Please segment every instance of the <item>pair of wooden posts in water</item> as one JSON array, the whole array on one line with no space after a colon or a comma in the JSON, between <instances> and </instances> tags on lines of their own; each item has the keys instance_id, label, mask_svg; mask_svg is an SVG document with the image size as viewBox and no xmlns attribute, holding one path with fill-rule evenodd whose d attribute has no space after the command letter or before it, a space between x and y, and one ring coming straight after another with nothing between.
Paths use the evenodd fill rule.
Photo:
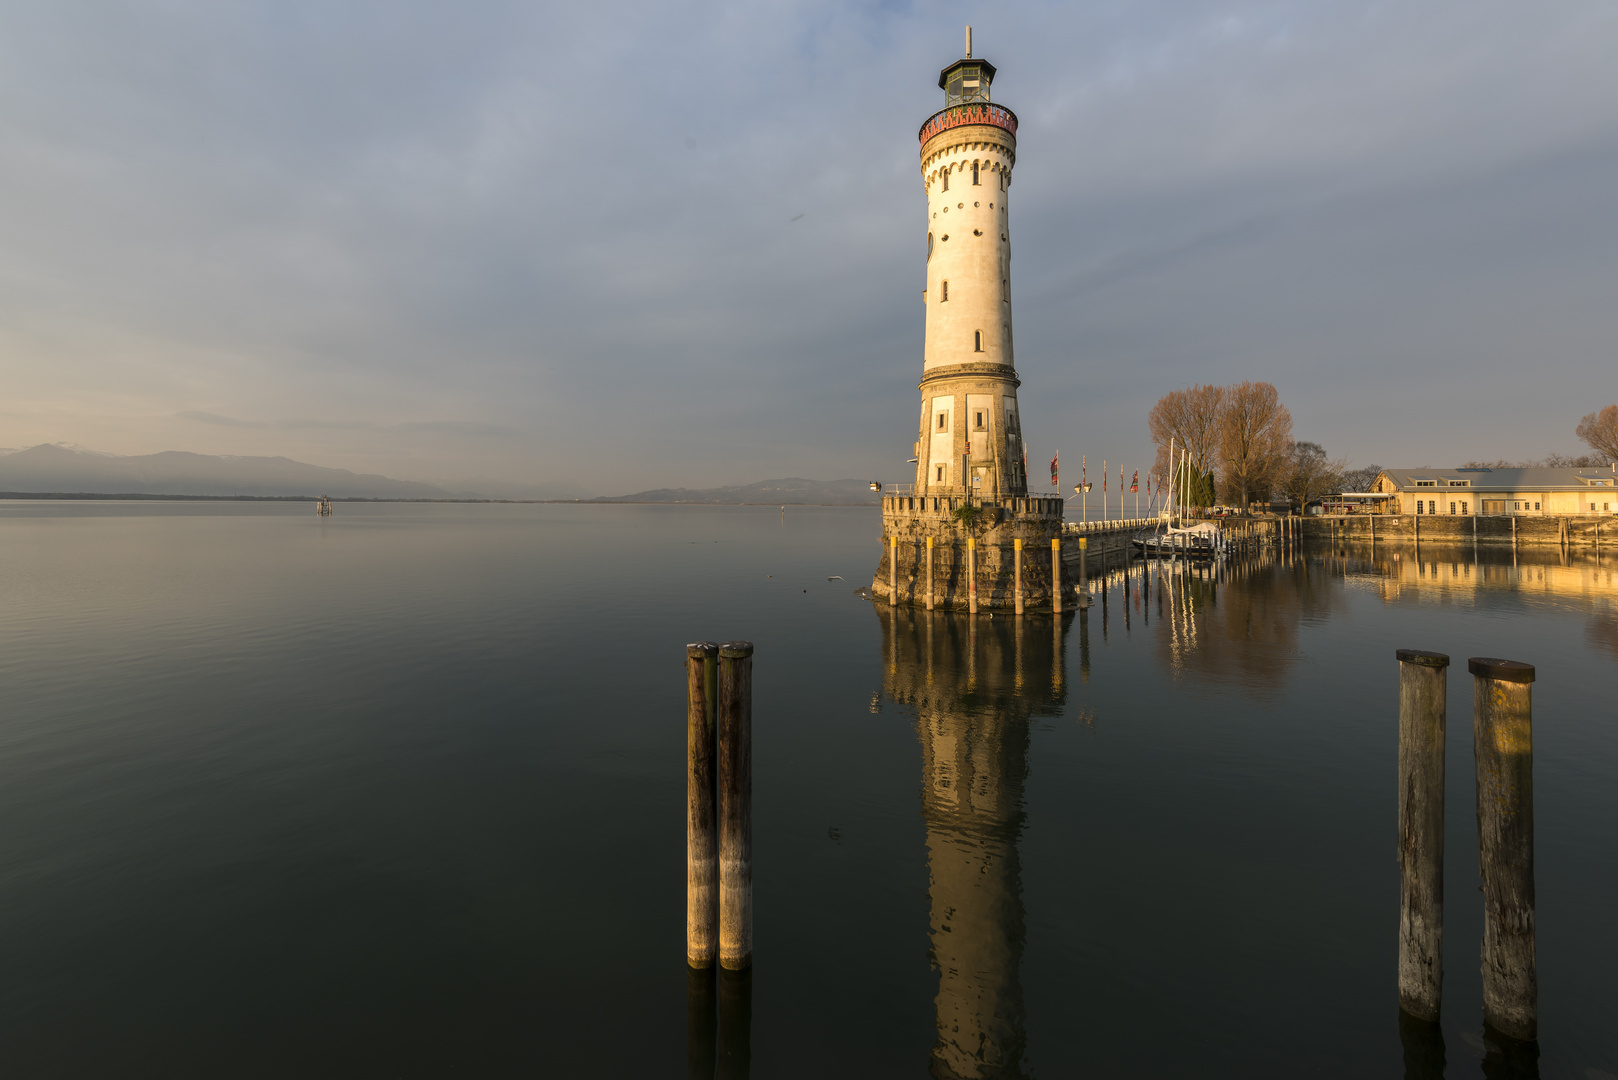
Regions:
<instances>
[{"instance_id":1,"label":"pair of wooden posts in water","mask_svg":"<svg viewBox=\"0 0 1618 1080\"><path fill-rule=\"evenodd\" d=\"M1533 853L1532 737L1530 690L1536 670L1529 664L1490 658L1470 658L1467 669L1474 677L1474 742L1479 859L1485 905L1482 962L1485 1022L1499 1033L1524 1042L1537 1039L1537 989ZM1418 1019L1435 1023L1440 1015L1442 968L1445 745L1448 655L1414 650L1397 650L1400 667L1399 789L1399 859L1401 871L1398 982L1401 1009Z\"/></svg>"},{"instance_id":2,"label":"pair of wooden posts in water","mask_svg":"<svg viewBox=\"0 0 1618 1080\"><path fill-rule=\"evenodd\" d=\"M751 855L751 693L753 644L741 640L720 644L704 642L687 645L688 714L687 797L687 955L690 968L710 969L716 961L725 969L738 972L751 966L753 941Z\"/></svg>"},{"instance_id":3,"label":"pair of wooden posts in water","mask_svg":"<svg viewBox=\"0 0 1618 1080\"><path fill-rule=\"evenodd\" d=\"M750 1075L751 973L753 942L751 855L751 735L752 643L743 641L689 643L686 653L688 695L687 752L687 1032L688 1076L701 1079L743 1080Z\"/></svg>"}]
</instances>

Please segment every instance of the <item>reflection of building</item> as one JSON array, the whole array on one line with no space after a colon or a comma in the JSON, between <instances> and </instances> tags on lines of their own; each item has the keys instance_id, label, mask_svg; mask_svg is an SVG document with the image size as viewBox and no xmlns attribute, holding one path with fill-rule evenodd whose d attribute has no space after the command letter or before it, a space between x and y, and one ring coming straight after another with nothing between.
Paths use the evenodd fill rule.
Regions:
<instances>
[{"instance_id":1,"label":"reflection of building","mask_svg":"<svg viewBox=\"0 0 1618 1080\"><path fill-rule=\"evenodd\" d=\"M1475 551L1470 545L1424 544L1418 553L1407 549L1379 550L1373 559L1361 556L1350 561L1356 574L1374 578L1384 599L1390 602L1410 590L1465 596L1483 590L1504 590L1518 593L1527 598L1608 604L1618 600L1618 558L1579 551L1562 554L1531 548L1515 554L1495 548Z\"/></svg>"},{"instance_id":2,"label":"reflection of building","mask_svg":"<svg viewBox=\"0 0 1618 1080\"><path fill-rule=\"evenodd\" d=\"M1388 469L1379 474L1368 495L1379 497L1382 512L1430 515L1618 515L1618 463L1609 468L1518 468Z\"/></svg>"},{"instance_id":3,"label":"reflection of building","mask_svg":"<svg viewBox=\"0 0 1618 1080\"><path fill-rule=\"evenodd\" d=\"M937 1038L931 1057L931 1075L952 1080L1021 1076L1026 1027L1019 971L1025 936L1018 846L1023 820L1023 790L1031 716L1057 714L1066 695L1061 651L1067 620L974 618L952 613L877 607L884 629L885 695L915 712L923 762L922 805L929 854L932 962L940 974L936 1008Z\"/></svg>"}]
</instances>

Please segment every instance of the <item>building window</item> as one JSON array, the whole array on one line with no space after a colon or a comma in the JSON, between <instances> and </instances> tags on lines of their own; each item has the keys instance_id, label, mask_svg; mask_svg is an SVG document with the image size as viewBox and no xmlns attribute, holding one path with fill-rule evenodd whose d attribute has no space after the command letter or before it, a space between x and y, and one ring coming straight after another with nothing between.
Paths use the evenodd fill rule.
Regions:
<instances>
[{"instance_id":1,"label":"building window","mask_svg":"<svg viewBox=\"0 0 1618 1080\"><path fill-rule=\"evenodd\" d=\"M1415 504L1415 513L1419 515L1423 513L1423 501L1418 499Z\"/></svg>"},{"instance_id":2,"label":"building window","mask_svg":"<svg viewBox=\"0 0 1618 1080\"><path fill-rule=\"evenodd\" d=\"M1452 501L1449 504L1449 512L1452 516L1456 514L1456 503Z\"/></svg>"},{"instance_id":3,"label":"building window","mask_svg":"<svg viewBox=\"0 0 1618 1080\"><path fill-rule=\"evenodd\" d=\"M1535 501L1532 508L1536 511L1540 510L1540 503Z\"/></svg>"},{"instance_id":4,"label":"building window","mask_svg":"<svg viewBox=\"0 0 1618 1080\"><path fill-rule=\"evenodd\" d=\"M980 182L979 177L979 165L975 162L972 167L973 179L972 181L974 186L979 186Z\"/></svg>"},{"instance_id":5,"label":"building window","mask_svg":"<svg viewBox=\"0 0 1618 1080\"><path fill-rule=\"evenodd\" d=\"M1004 169L999 170L1000 190L1006 190L1006 174Z\"/></svg>"},{"instance_id":6,"label":"building window","mask_svg":"<svg viewBox=\"0 0 1618 1080\"><path fill-rule=\"evenodd\" d=\"M1428 514L1436 514L1436 500L1428 500Z\"/></svg>"},{"instance_id":7,"label":"building window","mask_svg":"<svg viewBox=\"0 0 1618 1080\"><path fill-rule=\"evenodd\" d=\"M1461 501L1461 515L1469 515L1469 503L1466 501Z\"/></svg>"},{"instance_id":8,"label":"building window","mask_svg":"<svg viewBox=\"0 0 1618 1080\"><path fill-rule=\"evenodd\" d=\"M927 259L930 261L931 254L933 253L934 241L934 235L929 231L927 238Z\"/></svg>"},{"instance_id":9,"label":"building window","mask_svg":"<svg viewBox=\"0 0 1618 1080\"><path fill-rule=\"evenodd\" d=\"M983 352L982 339L982 335L981 331L974 331L974 352Z\"/></svg>"},{"instance_id":10,"label":"building window","mask_svg":"<svg viewBox=\"0 0 1618 1080\"><path fill-rule=\"evenodd\" d=\"M936 482L942 483L944 480L945 466L940 465L936 467Z\"/></svg>"},{"instance_id":11,"label":"building window","mask_svg":"<svg viewBox=\"0 0 1618 1080\"><path fill-rule=\"evenodd\" d=\"M985 413L980 410L975 412L974 417L974 428L977 430L985 430Z\"/></svg>"},{"instance_id":12,"label":"building window","mask_svg":"<svg viewBox=\"0 0 1618 1080\"><path fill-rule=\"evenodd\" d=\"M949 170L947 165L942 174L942 191L949 191Z\"/></svg>"},{"instance_id":13,"label":"building window","mask_svg":"<svg viewBox=\"0 0 1618 1080\"><path fill-rule=\"evenodd\" d=\"M948 284L947 279L941 282L941 293L940 302L947 302L948 298Z\"/></svg>"},{"instance_id":14,"label":"building window","mask_svg":"<svg viewBox=\"0 0 1618 1080\"><path fill-rule=\"evenodd\" d=\"M940 412L937 417L937 430L942 431L946 431L947 417L947 413Z\"/></svg>"}]
</instances>

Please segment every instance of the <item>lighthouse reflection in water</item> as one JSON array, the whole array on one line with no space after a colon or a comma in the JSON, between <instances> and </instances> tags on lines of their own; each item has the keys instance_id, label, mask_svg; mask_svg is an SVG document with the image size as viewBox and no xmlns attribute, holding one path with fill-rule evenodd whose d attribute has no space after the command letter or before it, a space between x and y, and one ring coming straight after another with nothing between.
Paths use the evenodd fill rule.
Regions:
<instances>
[{"instance_id":1,"label":"lighthouse reflection in water","mask_svg":"<svg viewBox=\"0 0 1618 1080\"><path fill-rule=\"evenodd\" d=\"M1019 972L1026 938L1018 845L1024 822L1024 780L1027 770L1030 718L1059 715L1064 698L1063 641L1074 617L1000 618L877 606L883 629L885 694L914 712L921 754L921 805L928 850L931 960L940 980L935 1004L937 1035L931 1054L931 1075L949 1080L1021 1076L1026 1037L1024 1001Z\"/></svg>"}]
</instances>

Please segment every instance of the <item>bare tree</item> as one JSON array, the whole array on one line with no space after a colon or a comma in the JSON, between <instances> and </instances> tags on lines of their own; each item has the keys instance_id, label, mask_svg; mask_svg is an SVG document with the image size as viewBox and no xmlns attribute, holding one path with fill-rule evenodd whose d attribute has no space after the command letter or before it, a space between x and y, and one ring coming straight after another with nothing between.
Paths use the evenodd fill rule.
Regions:
<instances>
[{"instance_id":1,"label":"bare tree","mask_svg":"<svg viewBox=\"0 0 1618 1080\"><path fill-rule=\"evenodd\" d=\"M1342 483L1346 466L1346 460L1329 460L1320 444L1307 441L1294 441L1283 461L1283 478L1280 485L1290 499L1302 509L1307 507L1310 501L1332 490Z\"/></svg>"},{"instance_id":2,"label":"bare tree","mask_svg":"<svg viewBox=\"0 0 1618 1080\"><path fill-rule=\"evenodd\" d=\"M1173 465L1167 460L1172 439L1177 459L1182 449L1189 454L1193 474L1200 475L1210 472L1218 447L1218 434L1226 390L1222 387L1198 384L1190 388L1165 394L1150 410L1148 421L1152 437L1157 446L1157 458L1151 474L1161 483L1168 483Z\"/></svg>"},{"instance_id":3,"label":"bare tree","mask_svg":"<svg viewBox=\"0 0 1618 1080\"><path fill-rule=\"evenodd\" d=\"M1364 492L1368 491L1370 486L1384 470L1382 466L1375 464L1371 464L1355 468L1343 468L1339 482L1343 491Z\"/></svg>"},{"instance_id":4,"label":"bare tree","mask_svg":"<svg viewBox=\"0 0 1618 1080\"><path fill-rule=\"evenodd\" d=\"M1598 453L1604 456L1603 463L1618 462L1618 403L1583 416L1576 428L1576 435Z\"/></svg>"},{"instance_id":5,"label":"bare tree","mask_svg":"<svg viewBox=\"0 0 1618 1080\"><path fill-rule=\"evenodd\" d=\"M1290 414L1280 400L1273 384L1249 381L1224 389L1224 406L1220 415L1218 447L1224 480L1231 492L1238 495L1238 506L1246 513L1253 495L1269 494L1270 484L1280 475L1281 465L1291 446L1292 424Z\"/></svg>"}]
</instances>

